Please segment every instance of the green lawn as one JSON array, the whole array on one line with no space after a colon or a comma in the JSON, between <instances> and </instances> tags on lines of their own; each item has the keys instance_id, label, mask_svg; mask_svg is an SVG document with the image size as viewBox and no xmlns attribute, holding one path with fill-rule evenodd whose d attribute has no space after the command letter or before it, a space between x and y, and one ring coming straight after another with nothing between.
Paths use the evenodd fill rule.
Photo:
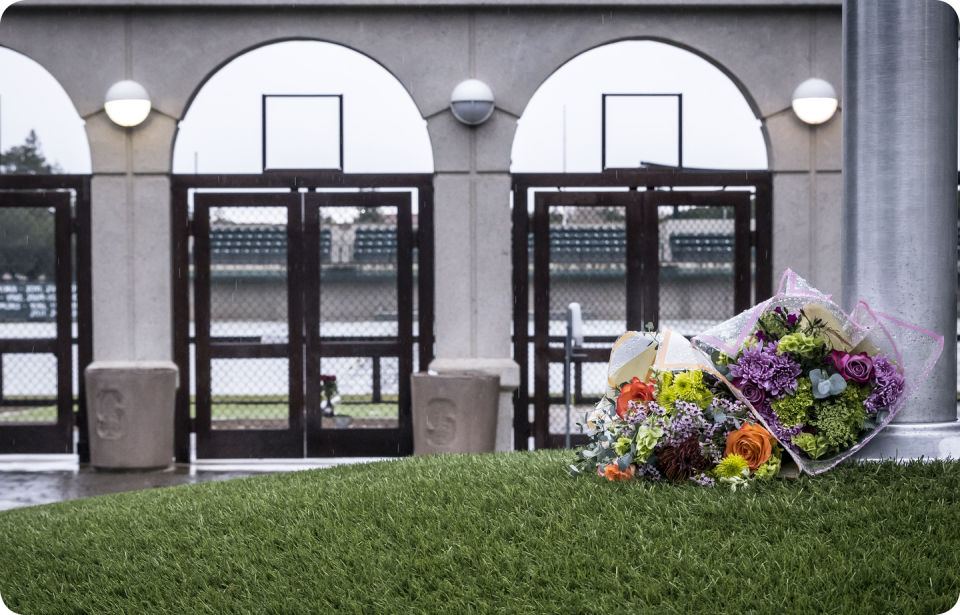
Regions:
<instances>
[{"instance_id":1,"label":"green lawn","mask_svg":"<svg viewBox=\"0 0 960 615\"><path fill-rule=\"evenodd\" d=\"M429 613L768 614L941 614L956 604L960 591L960 463L846 465L819 477L775 481L746 491L608 483L592 477L568 478L564 468L572 456L564 451L420 458L113 495L0 513L0 591L6 604L19 614L76 613Z\"/></svg>"},{"instance_id":2,"label":"green lawn","mask_svg":"<svg viewBox=\"0 0 960 615\"><path fill-rule=\"evenodd\" d=\"M288 417L289 411L286 397L280 396L226 396L214 398L212 408L213 419L283 419ZM398 418L397 395L382 395L382 403L364 403L370 400L369 396L344 396L342 401L347 402L338 406L338 413L356 418ZM57 410L54 400L50 406L20 408L16 407L0 407L0 423L43 422L56 422ZM195 405L191 399L191 418L195 418Z\"/></svg>"}]
</instances>

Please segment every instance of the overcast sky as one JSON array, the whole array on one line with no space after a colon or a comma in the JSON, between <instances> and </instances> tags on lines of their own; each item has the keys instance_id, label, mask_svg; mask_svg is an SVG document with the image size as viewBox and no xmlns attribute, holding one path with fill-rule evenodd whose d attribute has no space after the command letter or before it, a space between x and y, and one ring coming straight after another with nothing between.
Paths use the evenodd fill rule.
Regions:
<instances>
[{"instance_id":1,"label":"overcast sky","mask_svg":"<svg viewBox=\"0 0 960 615\"><path fill-rule=\"evenodd\" d=\"M359 53L330 43L295 41L266 46L243 55L225 66L203 86L180 125L173 158L175 173L259 173L262 168L262 94L312 94L341 95L343 102L344 167L347 172L432 172L434 162L425 120L399 81L376 62ZM601 171L602 94L683 94L683 164L688 167L737 169L768 168L760 124L733 83L714 66L692 53L665 44L648 41L628 41L607 45L581 54L554 73L533 96L519 121L512 151L512 171ZM58 163L66 173L90 173L90 156L82 121L58 82L38 64L15 52L0 47L0 150L22 143L31 128L37 131L47 158ZM640 161L677 164L677 98L672 96L607 97L607 166L636 166ZM339 160L338 100L328 98L299 101L270 99L275 108L267 127L271 155L280 165L335 166Z\"/></svg>"}]
</instances>

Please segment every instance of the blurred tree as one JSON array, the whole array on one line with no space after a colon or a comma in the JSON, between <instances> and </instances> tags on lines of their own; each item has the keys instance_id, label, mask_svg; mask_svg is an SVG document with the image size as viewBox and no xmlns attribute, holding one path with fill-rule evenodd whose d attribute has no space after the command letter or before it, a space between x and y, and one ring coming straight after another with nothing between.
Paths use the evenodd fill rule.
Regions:
<instances>
[{"instance_id":1,"label":"blurred tree","mask_svg":"<svg viewBox=\"0 0 960 615\"><path fill-rule=\"evenodd\" d=\"M0 277L30 281L53 280L55 269L54 236L54 216L52 212L42 208L12 207L0 209ZM0 153L0 174L50 174L63 172L57 164L48 162L42 152L40 143L35 131L31 130L23 145L11 147L6 153Z\"/></svg>"},{"instance_id":2,"label":"blurred tree","mask_svg":"<svg viewBox=\"0 0 960 615\"><path fill-rule=\"evenodd\" d=\"M11 207L0 209L0 278L11 278L26 281L36 281L40 280L53 281L56 263L54 245L54 214L46 208Z\"/></svg>"},{"instance_id":3,"label":"blurred tree","mask_svg":"<svg viewBox=\"0 0 960 615\"><path fill-rule=\"evenodd\" d=\"M358 217L353 221L356 223L381 224L384 220L379 208L360 208Z\"/></svg>"},{"instance_id":4,"label":"blurred tree","mask_svg":"<svg viewBox=\"0 0 960 615\"><path fill-rule=\"evenodd\" d=\"M43 155L40 143L35 131L31 129L23 145L11 147L6 153L0 153L0 173L9 174L50 174L61 173L62 169L55 163L49 163Z\"/></svg>"}]
</instances>

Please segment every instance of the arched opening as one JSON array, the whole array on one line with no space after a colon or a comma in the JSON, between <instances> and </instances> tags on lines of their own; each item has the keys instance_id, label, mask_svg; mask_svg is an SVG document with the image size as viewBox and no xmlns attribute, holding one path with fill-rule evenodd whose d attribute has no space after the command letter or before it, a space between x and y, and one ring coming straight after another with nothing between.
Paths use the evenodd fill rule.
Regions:
<instances>
[{"instance_id":1,"label":"arched opening","mask_svg":"<svg viewBox=\"0 0 960 615\"><path fill-rule=\"evenodd\" d=\"M66 92L54 76L38 63L24 55L10 49L0 47L0 151L3 157L0 172L7 174L47 174L51 173L86 174L91 173L91 155L83 121Z\"/></svg>"},{"instance_id":2,"label":"arched opening","mask_svg":"<svg viewBox=\"0 0 960 615\"><path fill-rule=\"evenodd\" d=\"M300 126L318 137L317 150L328 151L337 149L335 141L343 137L342 170L346 173L432 173L433 157L426 123L406 89L388 70L367 56L343 46L320 41L286 41L256 48L228 62L206 81L197 93L180 125L173 153L173 173L260 173L264 168L264 120L264 95L295 96L330 95L342 97L342 136L335 125L338 110L320 100L314 109L307 105L287 109L286 125L276 127L282 131L275 134L268 120L267 139L280 150L300 150L306 145L287 129ZM305 169L327 167L324 156L312 157L301 151L293 151L284 161L295 162L300 155Z\"/></svg>"},{"instance_id":3,"label":"arched opening","mask_svg":"<svg viewBox=\"0 0 960 615\"><path fill-rule=\"evenodd\" d=\"M177 436L181 452L189 438L190 418L195 418L198 457L275 457L396 454L412 451L410 374L429 362L432 351L432 150L425 121L404 86L380 64L357 51L326 42L295 40L260 46L227 62L200 87L180 124L173 154L174 220L175 270L192 270L193 276L175 277L175 359L181 367Z\"/></svg>"},{"instance_id":4,"label":"arched opening","mask_svg":"<svg viewBox=\"0 0 960 615\"><path fill-rule=\"evenodd\" d=\"M767 150L761 124L736 84L718 67L697 54L666 43L646 40L611 43L582 53L559 68L538 89L521 115L513 145L511 170L516 173L600 172L603 158L603 95L644 94L619 100L607 99L607 168L639 167L641 162L677 166L678 145L682 145L684 167L706 169L767 169ZM677 95L682 95L682 144L678 138Z\"/></svg>"},{"instance_id":5,"label":"arched opening","mask_svg":"<svg viewBox=\"0 0 960 615\"><path fill-rule=\"evenodd\" d=\"M772 181L763 126L739 87L728 74L700 55L667 43L643 40L616 42L594 48L569 60L540 85L519 119L512 150L515 306L514 335L516 361L526 366L515 408L516 447L525 449L527 435L532 433L537 447L564 446L568 424L574 426L584 410L596 402L606 385L606 364L612 344L622 332L660 326L690 337L761 300L771 292ZM569 374L551 346L562 341L568 304L579 302L588 343ZM564 396L564 380L570 377L569 399ZM531 403L535 409L533 425L527 419Z\"/></svg>"}]
</instances>

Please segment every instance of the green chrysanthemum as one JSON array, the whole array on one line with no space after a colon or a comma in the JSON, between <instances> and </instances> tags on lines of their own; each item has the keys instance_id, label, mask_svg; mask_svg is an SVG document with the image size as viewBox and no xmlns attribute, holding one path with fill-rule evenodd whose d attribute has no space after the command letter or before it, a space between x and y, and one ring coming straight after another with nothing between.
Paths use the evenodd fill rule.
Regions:
<instances>
[{"instance_id":1,"label":"green chrysanthemum","mask_svg":"<svg viewBox=\"0 0 960 615\"><path fill-rule=\"evenodd\" d=\"M678 401L693 403L705 409L713 399L713 395L703 382L703 374L698 370L692 370L673 375L665 375L661 380L661 389L657 401L666 408L672 408L674 403Z\"/></svg>"},{"instance_id":2,"label":"green chrysanthemum","mask_svg":"<svg viewBox=\"0 0 960 615\"><path fill-rule=\"evenodd\" d=\"M731 454L721 460L719 464L714 468L713 472L714 478L733 478L742 475L744 470L749 470L749 466L745 459L739 455Z\"/></svg>"}]
</instances>

